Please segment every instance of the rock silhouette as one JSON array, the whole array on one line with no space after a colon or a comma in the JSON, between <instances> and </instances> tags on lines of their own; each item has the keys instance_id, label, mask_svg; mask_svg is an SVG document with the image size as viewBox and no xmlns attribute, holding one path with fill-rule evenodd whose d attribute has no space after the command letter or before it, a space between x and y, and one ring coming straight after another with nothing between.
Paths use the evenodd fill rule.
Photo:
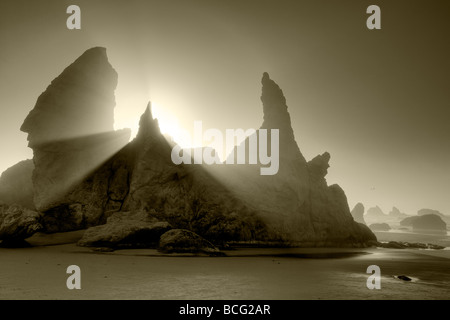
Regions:
<instances>
[{"instance_id":1,"label":"rock silhouette","mask_svg":"<svg viewBox=\"0 0 450 320\"><path fill-rule=\"evenodd\" d=\"M415 216L406 218L399 223L403 226L412 226L413 231L422 233L433 232L441 233L446 234L447 232L447 226L445 222L441 217L435 214L426 214L419 216Z\"/></svg>"},{"instance_id":2,"label":"rock silhouette","mask_svg":"<svg viewBox=\"0 0 450 320\"><path fill-rule=\"evenodd\" d=\"M390 218L396 218L396 219L400 218L404 218L408 216L408 215L402 212L396 207L394 206L390 212L388 214Z\"/></svg>"},{"instance_id":3,"label":"rock silhouette","mask_svg":"<svg viewBox=\"0 0 450 320\"><path fill-rule=\"evenodd\" d=\"M153 119L150 103L141 117L139 131L135 139L127 144L129 131L113 131L114 90L117 83L117 74L109 63L104 48L94 48L87 51L50 84L24 122L21 129L28 133L29 146L33 149L35 169L33 173L34 203L42 215L42 223L47 232L67 231L91 227L81 245L92 245L113 238L123 245L134 245L138 231L133 226L140 223L166 223L175 229L188 230L215 244L229 242L279 244L301 246L362 246L377 239L369 228L353 221L344 191L337 185L328 186L325 177L329 169L330 154L326 152L307 162L297 145L283 92L267 73L262 74L262 99L264 118L261 129L279 129L279 171L273 176L260 176L260 165L218 165L209 167L198 165L175 165L171 160L171 145L160 132L157 119ZM144 233L154 229L152 224ZM132 231L125 235L124 230ZM117 219L122 214L124 219Z\"/></svg>"},{"instance_id":4,"label":"rock silhouette","mask_svg":"<svg viewBox=\"0 0 450 320\"><path fill-rule=\"evenodd\" d=\"M216 174L234 194L238 198L242 200L250 207L255 209L268 227L271 233L276 235L279 240L297 245L314 246L343 245L352 243L356 244L375 239L374 235L368 228L357 223L352 218L344 191L337 185L328 186L325 177L329 169L330 154L326 152L307 162L301 152L295 140L287 105L283 92L266 72L262 78L262 91L261 100L263 104L264 118L263 123L260 129L279 129L279 170L277 174L270 176L261 176L259 169L261 164L240 166L226 166L226 168L217 168ZM251 137L244 141L240 147L248 151ZM261 134L259 129L254 135Z\"/></svg>"},{"instance_id":5,"label":"rock silhouette","mask_svg":"<svg viewBox=\"0 0 450 320\"><path fill-rule=\"evenodd\" d=\"M67 203L65 196L82 182L104 162L128 142L130 131L113 132L115 99L114 92L117 85L117 74L108 61L105 48L96 47L88 50L83 54L57 77L38 98L35 107L29 112L20 129L28 134L29 147L33 149L33 159L35 167L33 174L34 200L35 207L40 211L44 212ZM72 199L71 204L77 204Z\"/></svg>"}]
</instances>

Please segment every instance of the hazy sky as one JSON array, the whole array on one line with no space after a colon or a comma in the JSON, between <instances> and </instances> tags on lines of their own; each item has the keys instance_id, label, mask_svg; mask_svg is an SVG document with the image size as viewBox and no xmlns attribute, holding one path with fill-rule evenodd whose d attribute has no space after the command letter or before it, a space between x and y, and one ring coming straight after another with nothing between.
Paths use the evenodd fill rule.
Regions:
<instances>
[{"instance_id":1,"label":"hazy sky","mask_svg":"<svg viewBox=\"0 0 450 320\"><path fill-rule=\"evenodd\" d=\"M171 127L177 121L183 129L193 131L194 120L202 120L204 128L257 128L262 124L261 77L266 70L285 92L297 142L307 160L326 151L332 153L327 183L338 183L345 190L351 208L360 201L368 208L377 204L387 213L394 206L411 215L421 208L433 208L450 215L450 34L450 1L405 1L229 0L114 1L0 0L0 172L33 154L27 147L26 135L18 130L40 95L54 78L89 47L106 46L110 61L119 74L119 83L116 91L115 128L131 127L134 131L149 99L154 103L154 115L161 118L161 126ZM366 8L373 3L381 7L381 30L368 30ZM66 9L71 3L81 7L81 30L68 30Z\"/></svg>"}]
</instances>

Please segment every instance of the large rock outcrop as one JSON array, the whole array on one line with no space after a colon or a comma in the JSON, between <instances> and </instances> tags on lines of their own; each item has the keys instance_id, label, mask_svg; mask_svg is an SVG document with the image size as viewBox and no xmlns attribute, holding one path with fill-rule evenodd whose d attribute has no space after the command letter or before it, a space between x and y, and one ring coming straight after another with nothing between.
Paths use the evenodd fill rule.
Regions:
<instances>
[{"instance_id":1,"label":"large rock outcrop","mask_svg":"<svg viewBox=\"0 0 450 320\"><path fill-rule=\"evenodd\" d=\"M265 72L262 79L262 91L261 100L263 104L264 118L262 126L255 134L259 140L261 136L261 129L271 130L276 129L279 133L279 171L273 175L261 175L260 168L264 164L260 162L254 165L227 165L212 171L225 185L234 195L256 211L268 227L270 234L276 237L272 240L277 240L295 245L308 246L359 245L368 241L376 239L372 232L367 227L355 222L352 218L344 191L337 185L328 186L325 177L329 169L330 154L326 152L307 162L296 143L285 98L281 89ZM248 157L252 137L248 137L239 148L245 149ZM268 139L268 146L272 141ZM238 152L236 147L234 154Z\"/></svg>"},{"instance_id":2,"label":"large rock outcrop","mask_svg":"<svg viewBox=\"0 0 450 320\"><path fill-rule=\"evenodd\" d=\"M125 211L137 212L141 211L150 212L152 216L160 220L169 222L176 229L187 229L216 242L221 242L233 240L244 240L249 241L256 238L266 240L268 236L265 226L253 211L248 208L218 181L206 171L204 167L197 165L177 165L172 162L171 155L171 146L160 132L157 119L153 119L150 103L140 120L140 128L136 137L129 145L130 150L128 157L134 161L134 165L129 175L129 191L122 208Z\"/></svg>"},{"instance_id":3,"label":"large rock outcrop","mask_svg":"<svg viewBox=\"0 0 450 320\"><path fill-rule=\"evenodd\" d=\"M274 175L261 175L261 166L268 166L263 161L247 165L217 165L210 167L200 165L174 164L171 158L171 146L160 132L158 121L152 117L150 104L141 118L139 132L135 139L127 144L129 132L112 132L112 116L114 105L114 89L117 83L117 75L108 62L104 48L94 48L87 51L61 74L40 97L22 126L22 130L28 133L29 145L33 150L35 168L33 173L34 201L37 209L43 212L42 222L47 232L67 231L105 224L88 230L81 246L108 243L130 244L134 238L143 241L141 234L153 234L154 224L167 223L175 229L189 230L216 244L232 241L268 244L272 243L301 246L360 246L377 239L367 227L355 222L352 218L344 191L337 185L328 186L325 177L329 168L330 154L326 152L308 162L303 156L295 140L285 98L279 86L265 72L262 79L263 124L255 134L259 140L263 130L279 129L279 155ZM145 230L140 230L137 225L150 223ZM269 131L268 146L272 145L273 136ZM109 218L121 215L123 219ZM275 155L270 146L269 153ZM249 138L243 144L249 144Z\"/></svg>"},{"instance_id":4,"label":"large rock outcrop","mask_svg":"<svg viewBox=\"0 0 450 320\"><path fill-rule=\"evenodd\" d=\"M51 220L46 224L49 231L64 231L104 222L103 214L109 199L114 200L117 192L110 190L118 187L112 186L117 180L124 179L121 171L115 169L113 163L104 163L129 142L130 130L113 131L115 99L114 92L117 85L117 74L108 61L105 48L96 47L88 50L60 74L39 97L34 108L28 115L21 127L22 131L28 133L29 147L33 149L34 172L32 177L34 192L34 204L37 210L45 213L44 218Z\"/></svg>"},{"instance_id":5,"label":"large rock outcrop","mask_svg":"<svg viewBox=\"0 0 450 320\"><path fill-rule=\"evenodd\" d=\"M167 222L159 221L145 212L134 213L126 212L117 212L108 218L106 224L101 225L89 228L78 242L79 246L118 248L139 248L158 247L160 236L172 228Z\"/></svg>"}]
</instances>

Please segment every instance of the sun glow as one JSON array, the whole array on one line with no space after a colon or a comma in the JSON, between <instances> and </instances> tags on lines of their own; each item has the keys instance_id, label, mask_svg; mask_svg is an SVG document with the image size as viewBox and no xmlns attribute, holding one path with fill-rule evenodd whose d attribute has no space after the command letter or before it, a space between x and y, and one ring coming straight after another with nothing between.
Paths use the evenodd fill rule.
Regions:
<instances>
[{"instance_id":1,"label":"sun glow","mask_svg":"<svg viewBox=\"0 0 450 320\"><path fill-rule=\"evenodd\" d=\"M152 103L152 110L153 118L158 119L158 123L162 134L170 136L169 139L172 138L172 141L178 144L183 148L190 148L192 145L192 140L191 133L180 125L179 121L176 115L161 106L157 103Z\"/></svg>"}]
</instances>

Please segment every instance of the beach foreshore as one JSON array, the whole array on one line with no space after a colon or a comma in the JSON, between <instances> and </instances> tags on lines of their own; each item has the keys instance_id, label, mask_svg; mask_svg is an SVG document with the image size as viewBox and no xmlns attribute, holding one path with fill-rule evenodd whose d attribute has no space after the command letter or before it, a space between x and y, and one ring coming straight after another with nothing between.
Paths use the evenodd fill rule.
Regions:
<instances>
[{"instance_id":1,"label":"beach foreshore","mask_svg":"<svg viewBox=\"0 0 450 320\"><path fill-rule=\"evenodd\" d=\"M74 242L77 237L76 232L64 242L57 238L47 239L45 244L38 236L33 239L31 248L0 248L0 299L65 299L107 299L153 300L170 299L206 300L213 299L289 300L310 299L450 299L450 250L391 249L381 248L242 248L226 251L224 257L214 257L186 254L164 254L152 249L131 249L103 252L77 246ZM73 264L80 267L81 289L68 289L66 282L69 276L66 269ZM369 289L366 283L372 274L366 270L371 265L379 266L381 273L381 289ZM404 281L394 277L400 275L407 275L413 281Z\"/></svg>"}]
</instances>

